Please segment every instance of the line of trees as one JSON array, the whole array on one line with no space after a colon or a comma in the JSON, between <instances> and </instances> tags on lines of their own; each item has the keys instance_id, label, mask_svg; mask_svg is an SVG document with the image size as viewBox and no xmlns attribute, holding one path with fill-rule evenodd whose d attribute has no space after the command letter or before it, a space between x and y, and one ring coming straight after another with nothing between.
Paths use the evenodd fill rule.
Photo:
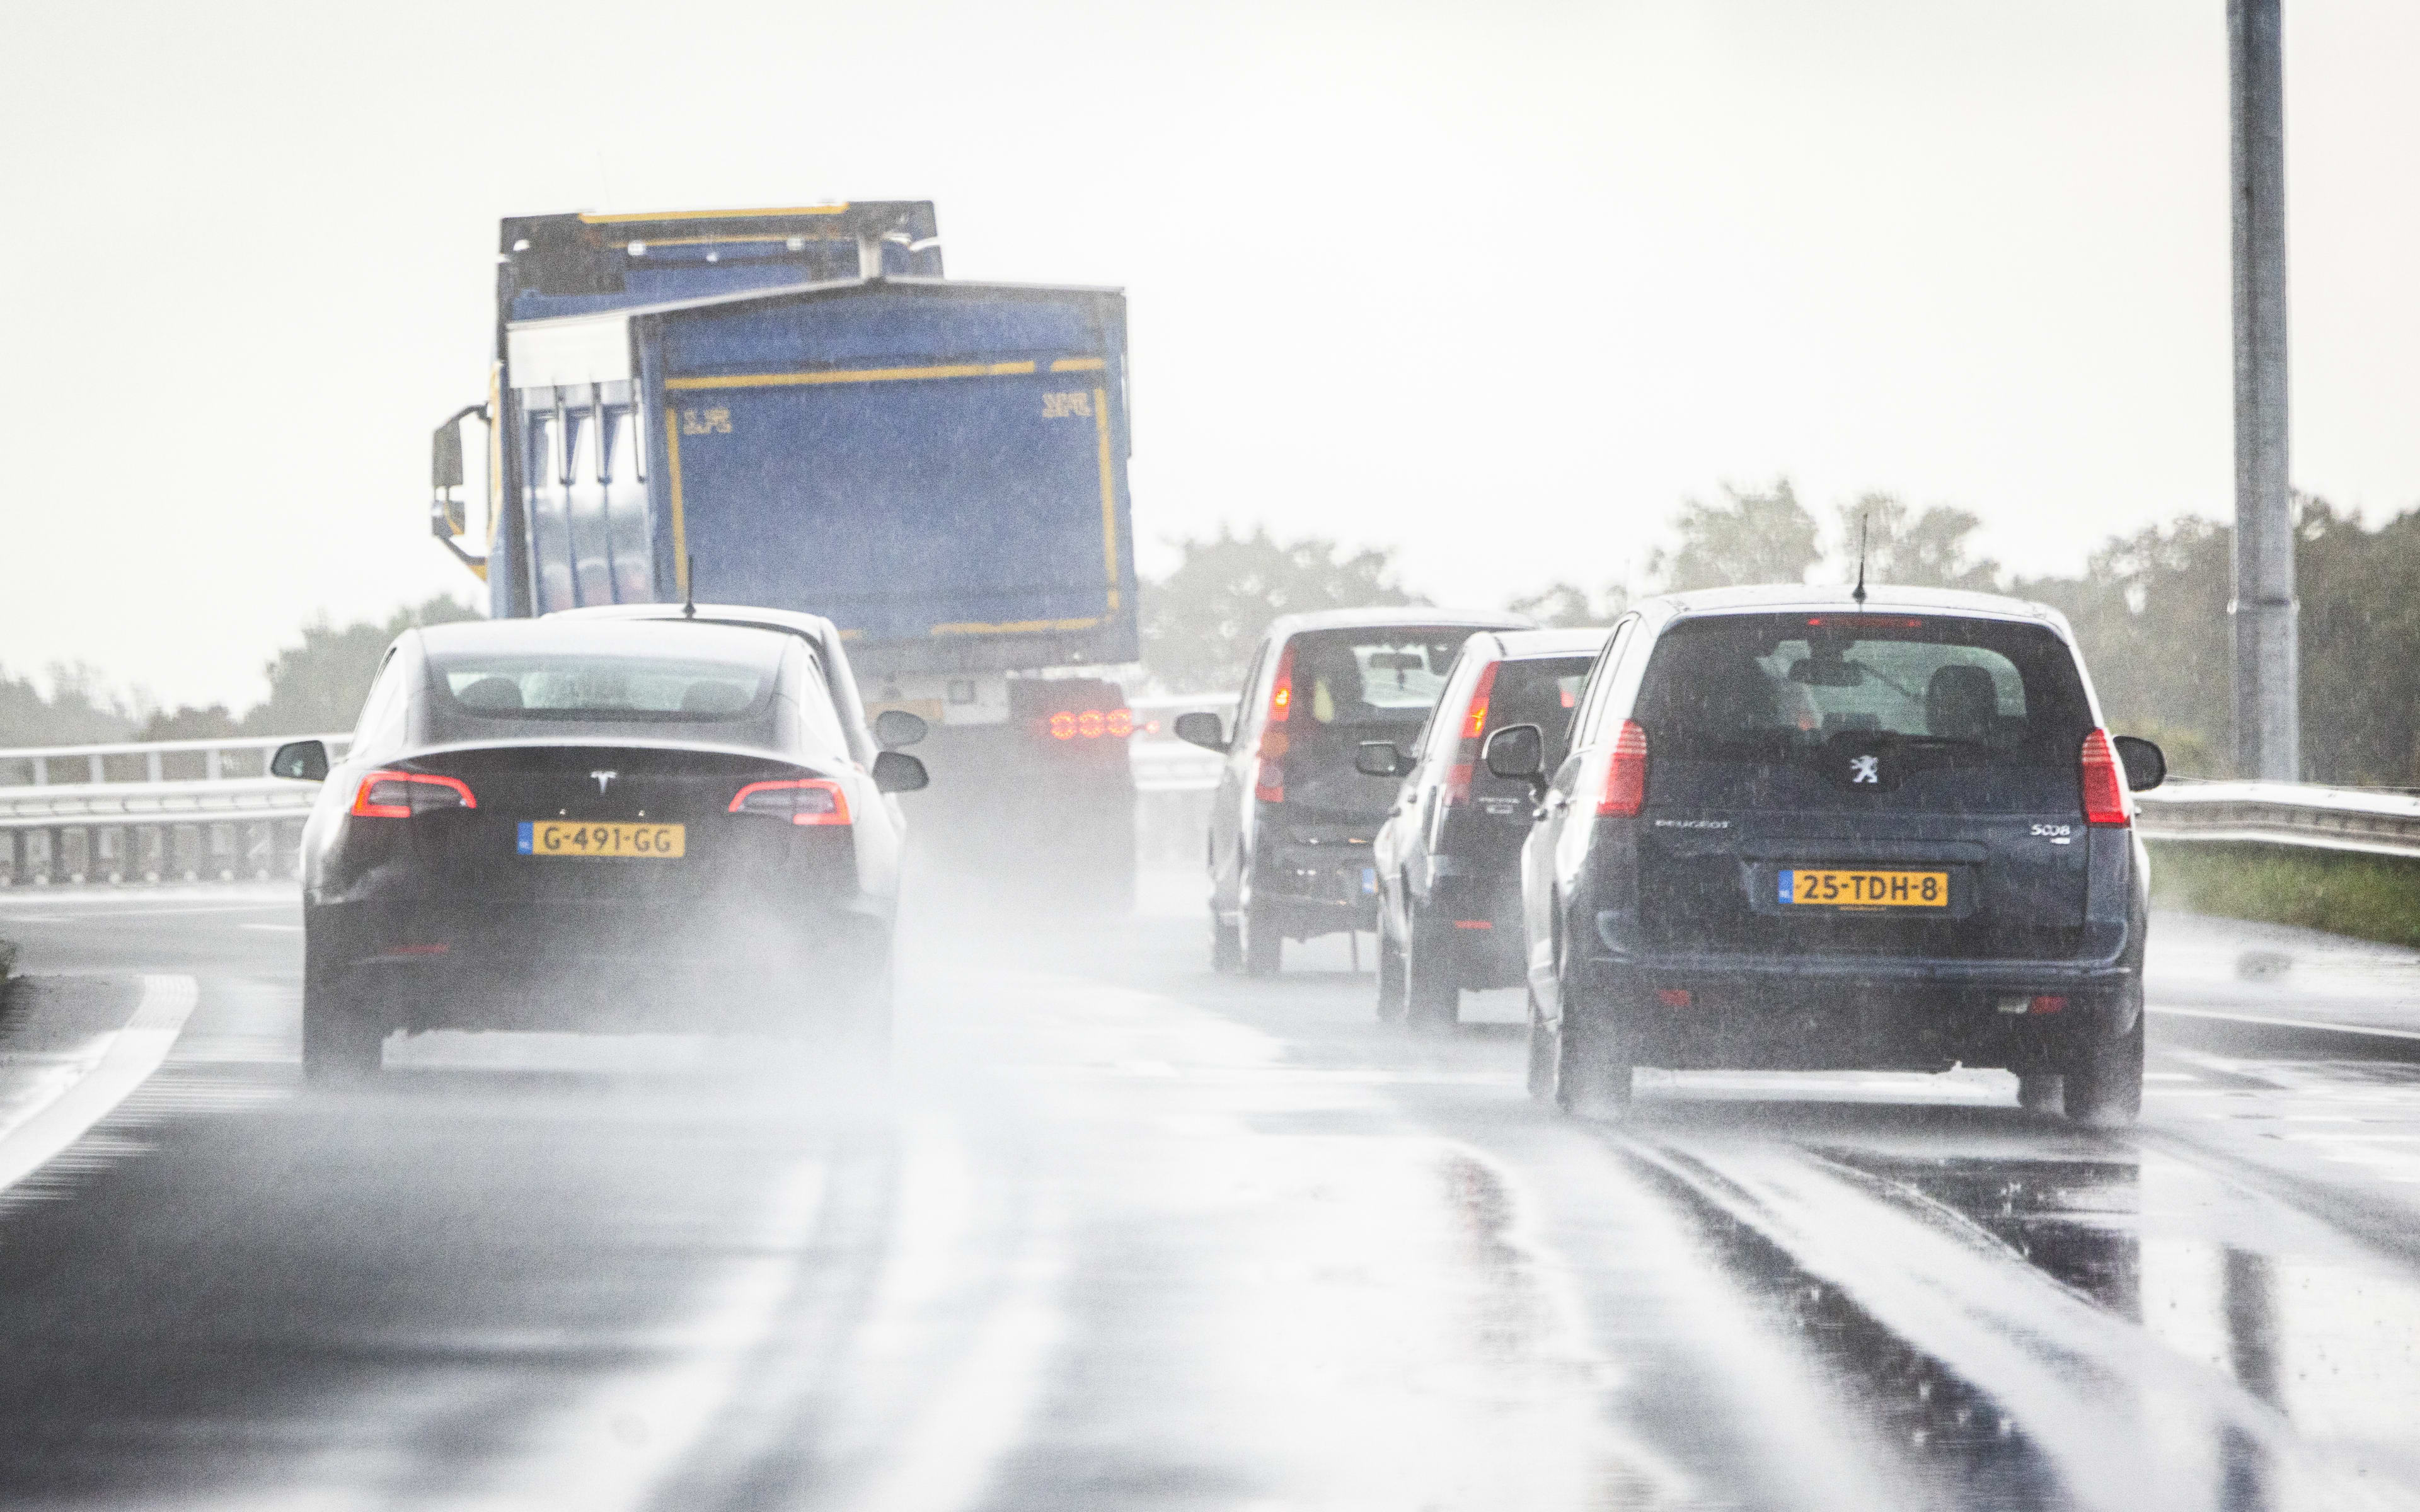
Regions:
<instances>
[{"instance_id":1,"label":"line of trees","mask_svg":"<svg viewBox=\"0 0 2420 1512\"><path fill-rule=\"evenodd\" d=\"M1854 578L1861 532L1869 581L2005 593L2047 603L2067 614L2083 646L2109 718L2120 730L2158 739L2181 775L2230 775L2232 528L2196 516L2104 540L2075 576L2014 575L1976 549L1977 516L1950 505L1916 508L1886 493L1869 493L1836 505L1827 522L1804 504L1785 478L1767 487L1684 502L1647 572L1658 591ZM2371 528L2319 498L2297 500L2304 767L2307 780L2357 785L2420 785L2420 509ZM1342 552L1321 538L1280 543L1263 532L1181 543L1180 566L1143 593L1145 666L1162 687L1186 692L1236 687L1257 638L1276 614L1308 609L1429 602L1403 585L1391 550ZM1627 607L1628 586L1557 579L1506 606L1554 626L1607 624Z\"/></svg>"},{"instance_id":2,"label":"line of trees","mask_svg":"<svg viewBox=\"0 0 2420 1512\"><path fill-rule=\"evenodd\" d=\"M263 669L270 695L239 716L223 704L157 708L141 694L112 691L96 670L81 662L49 668L47 691L32 677L0 669L0 748L313 733L350 729L385 647L406 628L476 617L476 610L449 596L440 595L397 610L383 622L363 621L337 627L323 616L302 628L299 643L284 647Z\"/></svg>"}]
</instances>

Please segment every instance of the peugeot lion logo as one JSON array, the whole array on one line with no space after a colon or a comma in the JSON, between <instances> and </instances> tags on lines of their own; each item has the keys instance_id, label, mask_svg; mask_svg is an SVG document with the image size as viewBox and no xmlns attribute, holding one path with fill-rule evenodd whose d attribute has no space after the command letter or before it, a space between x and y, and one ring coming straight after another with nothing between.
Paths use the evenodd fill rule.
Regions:
<instances>
[{"instance_id":1,"label":"peugeot lion logo","mask_svg":"<svg viewBox=\"0 0 2420 1512\"><path fill-rule=\"evenodd\" d=\"M1853 784L1880 784L1879 755L1868 754L1851 757L1851 780Z\"/></svg>"},{"instance_id":2,"label":"peugeot lion logo","mask_svg":"<svg viewBox=\"0 0 2420 1512\"><path fill-rule=\"evenodd\" d=\"M618 772L613 770L593 770L589 775L598 785L600 796L605 795L612 781L618 778Z\"/></svg>"}]
</instances>

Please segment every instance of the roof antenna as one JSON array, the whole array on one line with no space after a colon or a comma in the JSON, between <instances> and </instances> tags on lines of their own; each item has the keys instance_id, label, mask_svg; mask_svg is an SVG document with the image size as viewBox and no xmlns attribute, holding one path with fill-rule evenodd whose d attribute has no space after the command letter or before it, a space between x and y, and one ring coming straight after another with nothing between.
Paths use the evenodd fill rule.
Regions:
<instances>
[{"instance_id":1,"label":"roof antenna","mask_svg":"<svg viewBox=\"0 0 2420 1512\"><path fill-rule=\"evenodd\" d=\"M694 553L688 553L684 579L685 598L682 611L684 619L694 620L697 611L694 600Z\"/></svg>"},{"instance_id":2,"label":"roof antenna","mask_svg":"<svg viewBox=\"0 0 2420 1512\"><path fill-rule=\"evenodd\" d=\"M1860 517L1857 579L1852 594L1854 600L1861 609L1867 601L1866 575L1867 535L1870 510L1867 509Z\"/></svg>"}]
</instances>

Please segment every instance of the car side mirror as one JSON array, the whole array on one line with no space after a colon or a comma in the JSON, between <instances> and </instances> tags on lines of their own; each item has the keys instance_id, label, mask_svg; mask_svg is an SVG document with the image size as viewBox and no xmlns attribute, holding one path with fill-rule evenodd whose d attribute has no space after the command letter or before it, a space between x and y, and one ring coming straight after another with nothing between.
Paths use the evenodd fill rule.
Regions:
<instances>
[{"instance_id":1,"label":"car side mirror","mask_svg":"<svg viewBox=\"0 0 2420 1512\"><path fill-rule=\"evenodd\" d=\"M1396 746L1388 742L1362 742L1356 747L1355 768L1363 775L1381 778L1402 777L1408 772L1412 764Z\"/></svg>"},{"instance_id":2,"label":"car side mirror","mask_svg":"<svg viewBox=\"0 0 2420 1512\"><path fill-rule=\"evenodd\" d=\"M330 754L323 742L316 738L284 744L277 748L271 755L268 769L271 776L310 781L323 781L331 771Z\"/></svg>"},{"instance_id":3,"label":"car side mirror","mask_svg":"<svg viewBox=\"0 0 2420 1512\"><path fill-rule=\"evenodd\" d=\"M900 709L885 709L876 716L873 733L878 745L887 749L910 746L924 740L929 733L928 722L920 717Z\"/></svg>"},{"instance_id":4,"label":"car side mirror","mask_svg":"<svg viewBox=\"0 0 2420 1512\"><path fill-rule=\"evenodd\" d=\"M1517 724L1499 729L1489 735L1482 748L1482 763L1496 777L1542 784L1544 750L1542 729L1534 724Z\"/></svg>"},{"instance_id":5,"label":"car side mirror","mask_svg":"<svg viewBox=\"0 0 2420 1512\"><path fill-rule=\"evenodd\" d=\"M2159 787L2164 781L2167 772L2164 752L2154 742L2139 737L2120 735L2115 738L2116 752L2124 771L2130 791L2141 792Z\"/></svg>"},{"instance_id":6,"label":"car side mirror","mask_svg":"<svg viewBox=\"0 0 2420 1512\"><path fill-rule=\"evenodd\" d=\"M919 759L901 752L887 749L877 753L871 770L877 791L887 794L920 791L930 785L929 772Z\"/></svg>"},{"instance_id":7,"label":"car side mirror","mask_svg":"<svg viewBox=\"0 0 2420 1512\"><path fill-rule=\"evenodd\" d=\"M1223 753L1230 748L1220 717L1216 713L1193 712L1179 715L1174 722L1173 732L1178 739L1203 748Z\"/></svg>"}]
</instances>

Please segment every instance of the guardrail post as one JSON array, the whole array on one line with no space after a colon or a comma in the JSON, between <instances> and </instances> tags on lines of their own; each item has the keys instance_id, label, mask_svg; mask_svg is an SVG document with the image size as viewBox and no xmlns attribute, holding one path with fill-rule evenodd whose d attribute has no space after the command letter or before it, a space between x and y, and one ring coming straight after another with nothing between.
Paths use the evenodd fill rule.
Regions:
<instances>
[{"instance_id":1,"label":"guardrail post","mask_svg":"<svg viewBox=\"0 0 2420 1512\"><path fill-rule=\"evenodd\" d=\"M147 883L158 883L165 871L165 833L163 825L147 824L136 830L136 850L134 873Z\"/></svg>"},{"instance_id":2,"label":"guardrail post","mask_svg":"<svg viewBox=\"0 0 2420 1512\"><path fill-rule=\"evenodd\" d=\"M51 879L54 836L50 830L37 828L24 831L25 850L25 869L29 880L38 886L47 885Z\"/></svg>"},{"instance_id":3,"label":"guardrail post","mask_svg":"<svg viewBox=\"0 0 2420 1512\"><path fill-rule=\"evenodd\" d=\"M36 755L31 758L33 786L46 785L48 781L48 763L46 757Z\"/></svg>"},{"instance_id":4,"label":"guardrail post","mask_svg":"<svg viewBox=\"0 0 2420 1512\"><path fill-rule=\"evenodd\" d=\"M233 880L239 861L238 826L233 823L222 822L209 825L207 834L209 854L208 868L210 874L223 881Z\"/></svg>"},{"instance_id":5,"label":"guardrail post","mask_svg":"<svg viewBox=\"0 0 2420 1512\"><path fill-rule=\"evenodd\" d=\"M202 837L200 826L189 824L169 825L169 863L165 870L167 873L186 882L197 881L201 865Z\"/></svg>"},{"instance_id":6,"label":"guardrail post","mask_svg":"<svg viewBox=\"0 0 2420 1512\"><path fill-rule=\"evenodd\" d=\"M70 884L82 884L91 872L90 851L90 831L81 826L63 827L59 834L60 841L58 870Z\"/></svg>"},{"instance_id":7,"label":"guardrail post","mask_svg":"<svg viewBox=\"0 0 2420 1512\"><path fill-rule=\"evenodd\" d=\"M112 825L100 828L95 835L94 874L113 885L122 883L127 872L127 832L123 827Z\"/></svg>"},{"instance_id":8,"label":"guardrail post","mask_svg":"<svg viewBox=\"0 0 2420 1512\"><path fill-rule=\"evenodd\" d=\"M18 879L16 834L12 831L0 831L0 887L13 886Z\"/></svg>"}]
</instances>

